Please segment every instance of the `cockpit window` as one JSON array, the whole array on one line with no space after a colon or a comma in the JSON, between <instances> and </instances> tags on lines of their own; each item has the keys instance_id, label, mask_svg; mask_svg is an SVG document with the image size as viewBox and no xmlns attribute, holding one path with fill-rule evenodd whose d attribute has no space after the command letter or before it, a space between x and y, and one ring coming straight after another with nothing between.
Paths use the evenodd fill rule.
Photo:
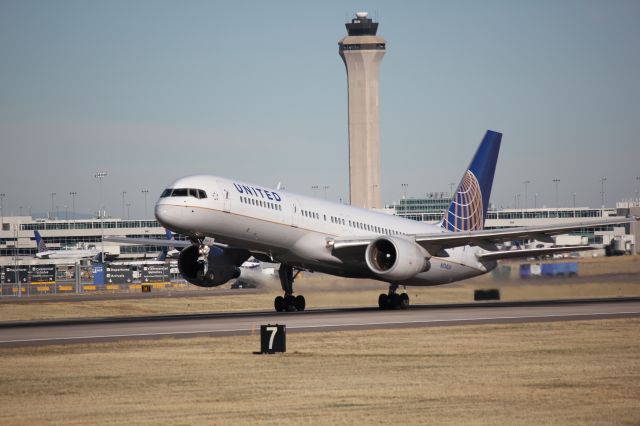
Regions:
<instances>
[{"instance_id":1,"label":"cockpit window","mask_svg":"<svg viewBox=\"0 0 640 426\"><path fill-rule=\"evenodd\" d=\"M171 196L174 197L185 197L189 195L188 193L188 189L184 188L175 188L172 193Z\"/></svg>"},{"instance_id":2,"label":"cockpit window","mask_svg":"<svg viewBox=\"0 0 640 426\"><path fill-rule=\"evenodd\" d=\"M204 199L207 198L206 192L202 189L186 188L169 188L164 190L161 197L185 197L189 196L200 199Z\"/></svg>"}]
</instances>

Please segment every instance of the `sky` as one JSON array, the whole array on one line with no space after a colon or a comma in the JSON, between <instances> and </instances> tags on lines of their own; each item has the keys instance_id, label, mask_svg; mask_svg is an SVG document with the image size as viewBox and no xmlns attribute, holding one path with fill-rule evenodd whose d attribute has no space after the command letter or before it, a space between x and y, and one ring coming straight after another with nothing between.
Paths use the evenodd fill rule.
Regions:
<instances>
[{"instance_id":1,"label":"sky","mask_svg":"<svg viewBox=\"0 0 640 426\"><path fill-rule=\"evenodd\" d=\"M420 197L429 192L448 192L450 183L459 181L486 129L504 133L491 199L496 207L518 206L555 206L557 183L559 204L585 206L600 207L603 176L606 205L634 197L640 189L640 63L640 3L636 0L491 1L316 1L65 1L0 0L0 193L4 193L4 214L50 211L52 192L55 206L71 208L70 192L76 192L76 211L90 213L97 210L100 200L96 171L108 171L103 183L103 200L109 215L122 216L122 191L131 218L150 217L153 204L164 187L180 176L206 172L274 188L280 181L290 191L313 195L313 186L327 187L327 199L348 199L348 132L346 72L336 45L346 33L344 25L356 11L367 11L380 24L378 34L388 41L380 72L381 190L385 204L401 199L405 182L408 197ZM143 191L149 189L146 213Z\"/></svg>"}]
</instances>

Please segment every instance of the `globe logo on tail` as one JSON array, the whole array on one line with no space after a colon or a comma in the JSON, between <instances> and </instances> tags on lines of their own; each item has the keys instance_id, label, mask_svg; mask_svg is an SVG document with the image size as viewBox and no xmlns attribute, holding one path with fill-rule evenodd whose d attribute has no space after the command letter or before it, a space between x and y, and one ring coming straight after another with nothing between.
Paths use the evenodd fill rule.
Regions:
<instances>
[{"instance_id":1,"label":"globe logo on tail","mask_svg":"<svg viewBox=\"0 0 640 426\"><path fill-rule=\"evenodd\" d=\"M474 231L483 229L484 221L483 203L482 194L479 183L474 174L468 169L460 184L448 210L443 220L442 226L451 231Z\"/></svg>"}]
</instances>

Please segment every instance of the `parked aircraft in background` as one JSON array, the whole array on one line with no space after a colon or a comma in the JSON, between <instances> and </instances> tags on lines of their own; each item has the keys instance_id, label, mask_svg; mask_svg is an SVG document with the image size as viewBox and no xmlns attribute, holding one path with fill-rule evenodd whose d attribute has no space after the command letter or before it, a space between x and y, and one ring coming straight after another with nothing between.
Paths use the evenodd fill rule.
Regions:
<instances>
[{"instance_id":1,"label":"parked aircraft in background","mask_svg":"<svg viewBox=\"0 0 640 426\"><path fill-rule=\"evenodd\" d=\"M37 251L35 256L40 259L83 259L90 258L96 261L100 261L101 255L101 251L94 246L89 246L86 248L60 249L56 250L49 250L46 245L38 230L34 230L34 234L37 246ZM104 258L108 260L117 257L105 252Z\"/></svg>"},{"instance_id":2,"label":"parked aircraft in background","mask_svg":"<svg viewBox=\"0 0 640 426\"><path fill-rule=\"evenodd\" d=\"M252 256L260 261L280 262L279 275L284 295L276 297L274 304L276 311L305 310L306 302L302 295L294 296L293 283L298 270L316 271L344 277L375 279L389 284L389 291L379 295L378 302L380 309L403 308L409 306L409 295L397 291L400 286L430 286L450 283L487 273L495 268L497 259L537 256L570 251L589 250L590 246L555 247L498 251L496 244L508 241L532 239L546 241L552 236L583 228L632 222L636 219L603 220L559 225L493 230L483 230L502 136L502 134L488 130L466 171L440 224L433 225L386 214L209 175L197 175L176 179L162 194L155 207L156 218L165 228L190 237L191 242L181 241L182 250L179 256L178 267L183 277L192 284L205 287L219 286L240 275L240 266Z\"/></svg>"}]
</instances>

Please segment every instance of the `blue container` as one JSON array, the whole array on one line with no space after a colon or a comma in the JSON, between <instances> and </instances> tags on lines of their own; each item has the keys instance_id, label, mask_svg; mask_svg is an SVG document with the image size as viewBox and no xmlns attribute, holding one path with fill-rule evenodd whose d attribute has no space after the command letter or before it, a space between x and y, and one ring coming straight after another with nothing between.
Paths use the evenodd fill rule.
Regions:
<instances>
[{"instance_id":1,"label":"blue container","mask_svg":"<svg viewBox=\"0 0 640 426\"><path fill-rule=\"evenodd\" d=\"M520 275L520 278L530 278L531 276L531 265L529 264L521 264L520 267L519 271Z\"/></svg>"},{"instance_id":2,"label":"blue container","mask_svg":"<svg viewBox=\"0 0 640 426\"><path fill-rule=\"evenodd\" d=\"M556 271L555 264L542 264L541 267L541 274L542 276L551 277L555 275Z\"/></svg>"}]
</instances>

